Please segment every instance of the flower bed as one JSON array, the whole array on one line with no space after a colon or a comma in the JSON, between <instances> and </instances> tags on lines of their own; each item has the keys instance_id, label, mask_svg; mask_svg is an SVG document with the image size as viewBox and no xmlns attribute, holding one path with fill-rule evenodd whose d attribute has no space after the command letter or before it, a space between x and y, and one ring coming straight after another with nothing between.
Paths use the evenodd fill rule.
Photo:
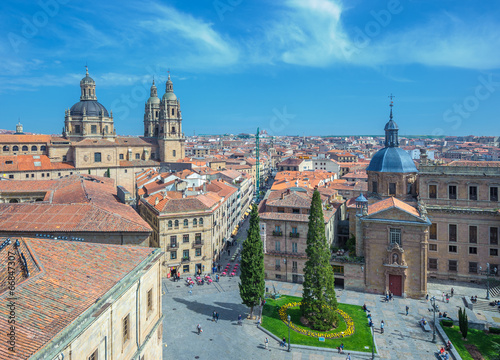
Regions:
<instances>
[{"instance_id":1,"label":"flower bed","mask_svg":"<svg viewBox=\"0 0 500 360\"><path fill-rule=\"evenodd\" d=\"M297 326L290 322L290 327L295 331L311 337L322 337L332 339L336 339L343 338L350 335L354 334L355 329L353 320L348 314L341 310L337 308L336 312L340 315L347 325L347 329L345 331L333 332L322 332L305 329ZM290 308L300 307L301 302L292 302L284 305L279 308L278 312L281 320L286 324L288 324L287 315L287 310Z\"/></svg>"}]
</instances>

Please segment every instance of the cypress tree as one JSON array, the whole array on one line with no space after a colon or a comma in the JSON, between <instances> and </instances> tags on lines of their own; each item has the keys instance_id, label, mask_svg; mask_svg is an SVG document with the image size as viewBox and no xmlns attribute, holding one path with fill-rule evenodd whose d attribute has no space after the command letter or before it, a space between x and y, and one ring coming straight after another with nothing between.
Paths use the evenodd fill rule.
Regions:
<instances>
[{"instance_id":1,"label":"cypress tree","mask_svg":"<svg viewBox=\"0 0 500 360\"><path fill-rule=\"evenodd\" d=\"M461 332L464 339L466 339L468 332L468 317L465 309L459 308L459 324L460 332Z\"/></svg>"},{"instance_id":2,"label":"cypress tree","mask_svg":"<svg viewBox=\"0 0 500 360\"><path fill-rule=\"evenodd\" d=\"M256 305L259 305L259 300L264 297L265 283L264 261L263 244L260 235L259 221L260 221L257 209L257 206L253 206L250 217L250 222L247 237L243 243L242 248L240 270L241 271L239 287L241 300L246 306L250 307L250 318L253 318L253 310Z\"/></svg>"},{"instance_id":3,"label":"cypress tree","mask_svg":"<svg viewBox=\"0 0 500 360\"><path fill-rule=\"evenodd\" d=\"M325 224L319 191L315 189L312 199L309 218L306 253L308 258L305 264L304 273L303 292L303 296L301 304L301 310L302 314L308 321L310 328L317 330L329 330L338 323L338 316L336 312L337 304L334 287L334 275L332 267L330 264L330 251L326 241L325 230Z\"/></svg>"}]
</instances>

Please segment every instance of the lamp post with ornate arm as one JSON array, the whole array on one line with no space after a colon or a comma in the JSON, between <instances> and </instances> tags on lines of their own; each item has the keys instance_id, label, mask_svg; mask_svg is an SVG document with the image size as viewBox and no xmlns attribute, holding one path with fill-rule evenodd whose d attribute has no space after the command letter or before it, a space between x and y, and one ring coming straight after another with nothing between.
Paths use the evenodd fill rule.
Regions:
<instances>
[{"instance_id":1,"label":"lamp post with ornate arm","mask_svg":"<svg viewBox=\"0 0 500 360\"><path fill-rule=\"evenodd\" d=\"M433 335L432 342L435 343L436 343L436 323L435 321L436 311L438 311L438 308L436 304L436 299L434 295L431 299L430 299L433 312Z\"/></svg>"}]
</instances>

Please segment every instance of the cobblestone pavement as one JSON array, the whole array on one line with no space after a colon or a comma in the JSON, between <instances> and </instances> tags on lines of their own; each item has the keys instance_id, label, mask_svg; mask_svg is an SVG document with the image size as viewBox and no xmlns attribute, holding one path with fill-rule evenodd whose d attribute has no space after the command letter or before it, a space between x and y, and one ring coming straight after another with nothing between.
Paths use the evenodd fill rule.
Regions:
<instances>
[{"instance_id":1,"label":"cobblestone pavement","mask_svg":"<svg viewBox=\"0 0 500 360\"><path fill-rule=\"evenodd\" d=\"M289 353L275 341L270 338L269 349L265 349L264 342L267 335L257 328L255 321L244 320L242 327L236 323L239 313L245 318L249 310L242 304L239 296L238 277L222 277L219 283L214 283L210 285L194 286L190 295L184 282L175 282L165 279L162 284L163 296L164 330L163 334L164 350L163 359L270 359L303 360L345 359L346 355L340 355L335 352L313 351L302 349L294 349ZM429 310L431 304L424 300L396 298L387 304L380 295L370 294L337 289L337 294L339 302L361 305L366 304L372 315L376 327L375 338L381 359L437 359L435 354L443 344L438 335L436 343L432 343L432 332L424 332L417 323L423 316L432 323L432 314ZM440 311L446 311L455 319L459 305L463 307L462 297L476 295L480 298L486 295L485 290L477 285L452 282L439 282L435 281L428 284L430 296L436 296ZM267 281L266 286L283 294L302 296L302 285L272 281ZM500 316L494 312L482 311L475 313L468 310L470 321L487 320L500 325ZM451 291L453 285L456 295L447 303L442 301L442 293ZM217 311L220 315L219 323L212 322L212 311ZM385 333L381 335L379 325L382 319L385 323ZM202 325L203 333L199 336L196 331L196 324ZM240 232L245 234L248 225L246 220ZM366 356L352 356L352 359L370 358L371 353ZM241 245L243 235L239 235L239 242L233 249ZM222 265L228 262L228 257L224 256L221 261ZM410 310L409 315L405 316L405 308L408 304Z\"/></svg>"}]
</instances>

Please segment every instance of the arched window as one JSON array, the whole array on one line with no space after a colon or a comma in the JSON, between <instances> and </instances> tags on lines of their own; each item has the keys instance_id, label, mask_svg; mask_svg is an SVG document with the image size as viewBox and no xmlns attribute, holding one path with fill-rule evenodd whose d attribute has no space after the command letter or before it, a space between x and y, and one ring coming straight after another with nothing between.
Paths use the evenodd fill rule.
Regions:
<instances>
[{"instance_id":1,"label":"arched window","mask_svg":"<svg viewBox=\"0 0 500 360\"><path fill-rule=\"evenodd\" d=\"M19 151L19 147L17 146L13 146L13 151Z\"/></svg>"},{"instance_id":2,"label":"arched window","mask_svg":"<svg viewBox=\"0 0 500 360\"><path fill-rule=\"evenodd\" d=\"M43 144L40 148L41 151L46 151L46 146L44 145Z\"/></svg>"},{"instance_id":3,"label":"arched window","mask_svg":"<svg viewBox=\"0 0 500 360\"><path fill-rule=\"evenodd\" d=\"M172 132L171 130L172 133L176 133L176 131L175 127L172 127Z\"/></svg>"},{"instance_id":4,"label":"arched window","mask_svg":"<svg viewBox=\"0 0 500 360\"><path fill-rule=\"evenodd\" d=\"M171 109L172 116L174 116L175 112L174 108Z\"/></svg>"},{"instance_id":5,"label":"arched window","mask_svg":"<svg viewBox=\"0 0 500 360\"><path fill-rule=\"evenodd\" d=\"M193 225L196 226L197 226L197 220L195 217L193 220Z\"/></svg>"},{"instance_id":6,"label":"arched window","mask_svg":"<svg viewBox=\"0 0 500 360\"><path fill-rule=\"evenodd\" d=\"M24 145L23 147L22 145L22 151L28 151L28 146Z\"/></svg>"},{"instance_id":7,"label":"arched window","mask_svg":"<svg viewBox=\"0 0 500 360\"><path fill-rule=\"evenodd\" d=\"M199 218L199 224L202 225L203 225L203 218Z\"/></svg>"},{"instance_id":8,"label":"arched window","mask_svg":"<svg viewBox=\"0 0 500 360\"><path fill-rule=\"evenodd\" d=\"M7 146L3 146L3 151L9 151L9 147Z\"/></svg>"},{"instance_id":9,"label":"arched window","mask_svg":"<svg viewBox=\"0 0 500 360\"><path fill-rule=\"evenodd\" d=\"M33 145L31 148L31 151L38 151L38 150L37 146Z\"/></svg>"},{"instance_id":10,"label":"arched window","mask_svg":"<svg viewBox=\"0 0 500 360\"><path fill-rule=\"evenodd\" d=\"M183 223L184 225L184 227L188 227L188 219L184 219Z\"/></svg>"},{"instance_id":11,"label":"arched window","mask_svg":"<svg viewBox=\"0 0 500 360\"><path fill-rule=\"evenodd\" d=\"M169 220L168 223L168 228L172 228L172 220Z\"/></svg>"},{"instance_id":12,"label":"arched window","mask_svg":"<svg viewBox=\"0 0 500 360\"><path fill-rule=\"evenodd\" d=\"M176 219L174 223L176 228L179 227L179 221L177 220Z\"/></svg>"}]
</instances>

